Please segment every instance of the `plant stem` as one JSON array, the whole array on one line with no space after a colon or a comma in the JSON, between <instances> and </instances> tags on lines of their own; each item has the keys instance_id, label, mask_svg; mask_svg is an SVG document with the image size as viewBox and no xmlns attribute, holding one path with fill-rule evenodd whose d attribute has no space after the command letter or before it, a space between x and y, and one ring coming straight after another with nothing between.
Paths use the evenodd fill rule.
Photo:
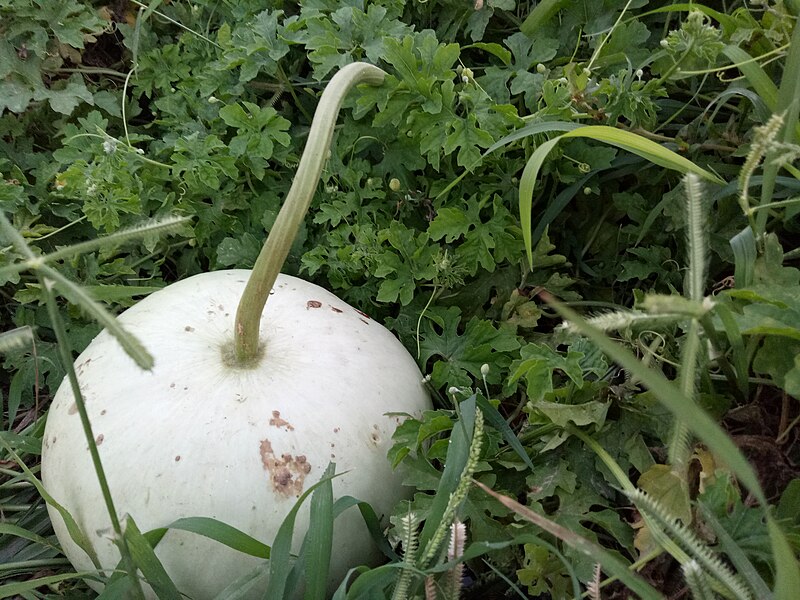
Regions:
<instances>
[{"instance_id":1,"label":"plant stem","mask_svg":"<svg viewBox=\"0 0 800 600\"><path fill-rule=\"evenodd\" d=\"M308 210L322 171L333 135L335 122L344 99L350 89L360 83L380 86L386 73L377 67L364 63L353 63L341 69L332 79L323 93L313 119L307 142L291 187L282 207L256 262L241 299L236 314L234 340L235 362L240 366L251 366L260 355L259 338L260 319L269 294L285 261L298 230Z\"/></svg>"}]
</instances>

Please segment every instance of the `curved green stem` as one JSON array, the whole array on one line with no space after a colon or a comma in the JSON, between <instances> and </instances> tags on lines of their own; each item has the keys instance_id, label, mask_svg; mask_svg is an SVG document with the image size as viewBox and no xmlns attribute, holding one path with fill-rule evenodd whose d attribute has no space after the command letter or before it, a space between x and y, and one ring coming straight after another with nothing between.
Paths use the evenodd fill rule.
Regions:
<instances>
[{"instance_id":1,"label":"curved green stem","mask_svg":"<svg viewBox=\"0 0 800 600\"><path fill-rule=\"evenodd\" d=\"M385 72L379 68L365 63L353 63L343 68L333 77L323 93L313 119L306 146L300 161L293 183L269 235L259 255L244 291L236 313L234 340L235 363L244 366L252 364L259 356L259 329L261 316L269 294L285 261L298 230L308 210L325 162L327 158L336 120L344 98L350 89L361 82L379 86L384 80Z\"/></svg>"}]
</instances>

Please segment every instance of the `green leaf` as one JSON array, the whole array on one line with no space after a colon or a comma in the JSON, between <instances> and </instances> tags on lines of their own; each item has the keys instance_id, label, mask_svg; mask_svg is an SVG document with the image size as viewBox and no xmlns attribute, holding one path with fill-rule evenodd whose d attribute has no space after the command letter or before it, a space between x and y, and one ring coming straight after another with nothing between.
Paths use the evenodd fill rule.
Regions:
<instances>
[{"instance_id":1,"label":"green leaf","mask_svg":"<svg viewBox=\"0 0 800 600\"><path fill-rule=\"evenodd\" d=\"M38 93L34 95L35 100L47 99L52 109L57 112L66 115L70 115L78 105L84 102L90 105L94 104L93 96L86 87L84 82L80 75L75 74L71 77L63 88L47 90L46 94Z\"/></svg>"},{"instance_id":2,"label":"green leaf","mask_svg":"<svg viewBox=\"0 0 800 600\"><path fill-rule=\"evenodd\" d=\"M471 376L478 380L482 377L480 367L487 362L500 370L511 362L506 354L519 348L519 343L512 332L496 329L490 322L473 317L467 324L462 335L458 333L460 321L460 310L456 307L451 307L436 314L435 319L442 332L438 334L432 321L427 321L422 338L420 360L424 363L434 357L439 357L433 366L432 383L437 388L445 385L452 386L471 386Z\"/></svg>"},{"instance_id":3,"label":"green leaf","mask_svg":"<svg viewBox=\"0 0 800 600\"><path fill-rule=\"evenodd\" d=\"M495 43L478 42L463 47L463 50L474 48L479 49L490 54L491 54L499 59L508 67L511 63L511 53L499 44Z\"/></svg>"},{"instance_id":4,"label":"green leaf","mask_svg":"<svg viewBox=\"0 0 800 600\"><path fill-rule=\"evenodd\" d=\"M557 426L564 428L571 424L582 426L593 424L599 429L604 425L610 402L591 401L574 405L543 401L534 401L531 406L541 412Z\"/></svg>"},{"instance_id":5,"label":"green leaf","mask_svg":"<svg viewBox=\"0 0 800 600\"><path fill-rule=\"evenodd\" d=\"M15 451L36 456L41 455L42 443L40 438L27 435L23 435L10 431L0 431L0 439L5 447L13 448Z\"/></svg>"},{"instance_id":6,"label":"green leaf","mask_svg":"<svg viewBox=\"0 0 800 600\"><path fill-rule=\"evenodd\" d=\"M153 357L135 336L126 330L115 317L108 312L104 307L94 300L81 288L47 265L42 265L39 267L44 276L53 281L58 292L74 304L80 307L88 313L116 339L123 349L137 364L141 368L147 370L151 369L153 365Z\"/></svg>"},{"instance_id":7,"label":"green leaf","mask_svg":"<svg viewBox=\"0 0 800 600\"><path fill-rule=\"evenodd\" d=\"M713 451L721 456L725 456L727 464L743 484L750 490L763 506L767 507L768 503L754 470L740 450L716 422L691 399L682 394L676 384L667 380L663 374L643 364L630 351L614 342L597 329L589 325L572 310L551 298L550 301L562 317L570 321L580 333L588 338L612 359L629 371L651 391L658 401L674 414L675 418L686 424L689 429Z\"/></svg>"},{"instance_id":8,"label":"green leaf","mask_svg":"<svg viewBox=\"0 0 800 600\"><path fill-rule=\"evenodd\" d=\"M465 211L459 208L443 207L437 211L436 217L431 221L428 230L431 240L436 241L444 237L447 243L451 243L466 234L471 228L473 223Z\"/></svg>"},{"instance_id":9,"label":"green leaf","mask_svg":"<svg viewBox=\"0 0 800 600\"><path fill-rule=\"evenodd\" d=\"M513 362L510 383L514 383L524 378L526 382L526 390L529 399L535 402L543 400L546 394L553 391L553 375L556 370L565 373L577 386L583 385L583 374L580 361L584 354L577 352L569 351L564 355L543 344L532 343L523 347L520 352L520 360Z\"/></svg>"},{"instance_id":10,"label":"green leaf","mask_svg":"<svg viewBox=\"0 0 800 600\"><path fill-rule=\"evenodd\" d=\"M570 495L574 493L578 484L576 474L570 470L568 461L559 459L558 461L551 461L538 465L526 479L526 484L528 488L528 497L530 501L536 501L563 493Z\"/></svg>"},{"instance_id":11,"label":"green leaf","mask_svg":"<svg viewBox=\"0 0 800 600\"><path fill-rule=\"evenodd\" d=\"M657 600L663 598L658 592L641 578L630 571L625 563L600 545L574 533L569 529L559 525L508 497L495 492L480 482L475 482L478 486L524 519L533 523L545 531L553 535L583 555L590 556L602 565L605 572L618 578L632 591L644 600Z\"/></svg>"},{"instance_id":12,"label":"green leaf","mask_svg":"<svg viewBox=\"0 0 800 600\"><path fill-rule=\"evenodd\" d=\"M743 308L743 314L735 316L742 334L748 335L761 334L782 336L796 340L800 340L800 302L794 307L783 308L770 304L751 304Z\"/></svg>"},{"instance_id":13,"label":"green leaf","mask_svg":"<svg viewBox=\"0 0 800 600\"><path fill-rule=\"evenodd\" d=\"M764 102L770 110L774 112L777 104L778 89L773 80L753 57L740 47L733 45L726 45L722 51L735 65L737 69L741 72L759 96Z\"/></svg>"},{"instance_id":14,"label":"green leaf","mask_svg":"<svg viewBox=\"0 0 800 600\"><path fill-rule=\"evenodd\" d=\"M217 265L221 267L248 268L252 268L264 242L248 232L238 237L225 237L217 248Z\"/></svg>"},{"instance_id":15,"label":"green leaf","mask_svg":"<svg viewBox=\"0 0 800 600\"><path fill-rule=\"evenodd\" d=\"M665 509L667 513L679 519L685 524L692 524L692 510L687 483L682 475L676 472L668 465L655 464L649 469L641 474L637 482L637 487L646 492Z\"/></svg>"},{"instance_id":16,"label":"green leaf","mask_svg":"<svg viewBox=\"0 0 800 600\"><path fill-rule=\"evenodd\" d=\"M569 0L542 0L536 4L520 27L520 31L526 35L531 36L539 34L539 30L563 8L569 4Z\"/></svg>"},{"instance_id":17,"label":"green leaf","mask_svg":"<svg viewBox=\"0 0 800 600\"><path fill-rule=\"evenodd\" d=\"M767 337L757 352L753 362L753 370L757 373L768 374L776 384L783 389L790 395L796 398L800 397L800 342L795 339L787 339L783 337Z\"/></svg>"}]
</instances>

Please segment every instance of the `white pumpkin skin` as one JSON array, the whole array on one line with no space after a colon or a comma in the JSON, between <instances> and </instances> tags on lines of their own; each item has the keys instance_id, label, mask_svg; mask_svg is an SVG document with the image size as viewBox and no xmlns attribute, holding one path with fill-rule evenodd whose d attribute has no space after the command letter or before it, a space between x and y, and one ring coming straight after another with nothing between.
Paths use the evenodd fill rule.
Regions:
<instances>
[{"instance_id":1,"label":"white pumpkin skin","mask_svg":"<svg viewBox=\"0 0 800 600\"><path fill-rule=\"evenodd\" d=\"M149 372L140 370L107 332L102 332L76 360L76 370L118 513L131 514L142 532L167 525L180 517L201 516L217 518L268 544L300 493L318 480L331 460L338 472L351 471L333 481L335 497L350 495L369 502L380 516L408 494L386 459L392 433L403 417L385 413L419 414L431 406L415 361L385 328L318 286L293 277L279 275L261 320L261 339L266 353L256 368L244 369L227 366L222 350L232 343L235 311L250 270L228 270L197 275L156 292L118 317L155 357L155 367ZM69 383L65 379L52 402L43 441L42 476L46 490L71 513L91 541L105 570L112 568L120 561ZM157 553L179 590L197 600L209 598L262 562L198 535L172 530L158 544ZM339 581L351 567L380 558L356 509L349 509L335 523L331 581ZM92 570L90 559L73 543L58 513L48 507L58 539L76 570ZM307 527L307 511L302 511L294 531L304 533Z\"/></svg>"}]
</instances>

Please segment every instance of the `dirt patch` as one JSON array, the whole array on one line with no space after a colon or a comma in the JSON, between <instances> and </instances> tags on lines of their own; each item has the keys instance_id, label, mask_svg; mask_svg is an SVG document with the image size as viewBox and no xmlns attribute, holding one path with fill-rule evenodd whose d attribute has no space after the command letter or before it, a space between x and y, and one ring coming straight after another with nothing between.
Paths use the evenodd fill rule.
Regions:
<instances>
[{"instance_id":1,"label":"dirt patch","mask_svg":"<svg viewBox=\"0 0 800 600\"><path fill-rule=\"evenodd\" d=\"M260 456L264 469L269 475L273 490L280 496L288 497L293 496L297 497L302 493L305 479L312 468L305 455L293 456L287 452L277 457L269 440L265 439L260 442Z\"/></svg>"},{"instance_id":2,"label":"dirt patch","mask_svg":"<svg viewBox=\"0 0 800 600\"><path fill-rule=\"evenodd\" d=\"M281 417L280 412L275 409L272 413L272 417L269 421L269 425L274 426L280 428L282 427L286 429L286 431L293 431L294 427L287 421Z\"/></svg>"}]
</instances>

